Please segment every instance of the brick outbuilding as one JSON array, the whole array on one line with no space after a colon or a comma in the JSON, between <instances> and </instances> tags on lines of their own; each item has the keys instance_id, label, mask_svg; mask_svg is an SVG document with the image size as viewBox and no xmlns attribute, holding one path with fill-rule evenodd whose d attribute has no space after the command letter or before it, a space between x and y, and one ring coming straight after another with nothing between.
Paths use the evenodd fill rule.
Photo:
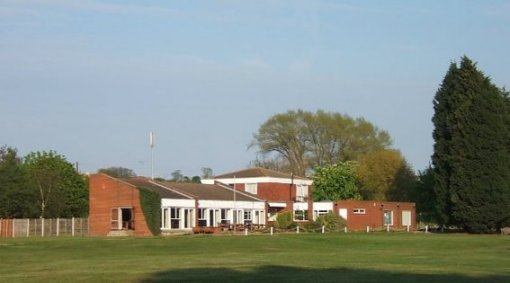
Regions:
<instances>
[{"instance_id":1,"label":"brick outbuilding","mask_svg":"<svg viewBox=\"0 0 510 283\"><path fill-rule=\"evenodd\" d=\"M394 202L372 201L343 200L334 202L334 212L347 220L347 226L349 230L355 231L366 230L368 226L370 230L381 230L385 229L389 226L391 230L407 230L407 226L411 230L416 230L416 210L415 203L407 202Z\"/></svg>"},{"instance_id":2,"label":"brick outbuilding","mask_svg":"<svg viewBox=\"0 0 510 283\"><path fill-rule=\"evenodd\" d=\"M96 236L117 235L151 236L152 233L149 228L142 210L140 200L140 190L134 185L122 180L114 178L104 174L92 174L90 177L89 215L90 235Z\"/></svg>"}]
</instances>

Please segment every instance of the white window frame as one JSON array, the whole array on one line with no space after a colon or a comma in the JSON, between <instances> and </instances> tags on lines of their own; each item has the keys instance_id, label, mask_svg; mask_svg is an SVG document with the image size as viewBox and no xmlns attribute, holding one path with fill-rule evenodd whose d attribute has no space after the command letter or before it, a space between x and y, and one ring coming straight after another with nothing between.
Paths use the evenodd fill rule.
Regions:
<instances>
[{"instance_id":1,"label":"white window frame","mask_svg":"<svg viewBox=\"0 0 510 283\"><path fill-rule=\"evenodd\" d=\"M383 214L384 220L383 218L384 224L385 226L390 225L388 226L393 226L394 220L394 215L393 210L384 210ZM387 223L387 215L389 212L390 219L390 223Z\"/></svg>"},{"instance_id":2,"label":"white window frame","mask_svg":"<svg viewBox=\"0 0 510 283\"><path fill-rule=\"evenodd\" d=\"M296 196L298 197L307 198L309 194L309 188L308 186L303 184L299 184L298 186L297 184L297 189Z\"/></svg>"},{"instance_id":3,"label":"white window frame","mask_svg":"<svg viewBox=\"0 0 510 283\"><path fill-rule=\"evenodd\" d=\"M324 215L328 215L326 214L333 212L330 210L314 210L314 220L316 220L319 216Z\"/></svg>"},{"instance_id":4,"label":"white window frame","mask_svg":"<svg viewBox=\"0 0 510 283\"><path fill-rule=\"evenodd\" d=\"M250 210L244 210L244 219L245 223L246 221L250 221L254 220L252 218L252 211Z\"/></svg>"},{"instance_id":5,"label":"white window frame","mask_svg":"<svg viewBox=\"0 0 510 283\"><path fill-rule=\"evenodd\" d=\"M294 222L295 221L308 221L308 210L300 209L295 209L293 215ZM297 216L298 216L296 212L300 212L300 215L301 213L303 219L298 218Z\"/></svg>"},{"instance_id":6,"label":"white window frame","mask_svg":"<svg viewBox=\"0 0 510 283\"><path fill-rule=\"evenodd\" d=\"M258 191L258 184L256 183L246 183L245 186L245 192L250 193L256 195L257 195Z\"/></svg>"},{"instance_id":7,"label":"white window frame","mask_svg":"<svg viewBox=\"0 0 510 283\"><path fill-rule=\"evenodd\" d=\"M169 228L172 229L180 229L182 221L181 220L181 208L177 207L170 207L170 223ZM177 227L174 227L173 222L174 222L177 221Z\"/></svg>"}]
</instances>

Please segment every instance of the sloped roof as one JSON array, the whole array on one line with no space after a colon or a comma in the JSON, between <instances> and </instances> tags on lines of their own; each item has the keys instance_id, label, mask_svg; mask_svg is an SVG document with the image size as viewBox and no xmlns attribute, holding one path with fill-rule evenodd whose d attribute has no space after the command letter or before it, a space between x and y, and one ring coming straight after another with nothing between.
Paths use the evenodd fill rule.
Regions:
<instances>
[{"instance_id":1,"label":"sloped roof","mask_svg":"<svg viewBox=\"0 0 510 283\"><path fill-rule=\"evenodd\" d=\"M189 195L193 196L201 200L215 200L234 201L234 193L233 189L227 186L219 185L217 184L213 185L209 184L191 183L184 183L162 182L157 181L157 183L169 188L180 192ZM236 194L236 201L263 201L254 195L247 193L238 191Z\"/></svg>"},{"instance_id":2,"label":"sloped roof","mask_svg":"<svg viewBox=\"0 0 510 283\"><path fill-rule=\"evenodd\" d=\"M190 196L186 197L188 196L183 195L164 187L165 186L160 186L152 182L153 181L148 178L144 177L134 177L130 178L122 179L123 181L128 183L139 188L143 188L151 191L159 193L162 198L181 199L190 199L194 197Z\"/></svg>"},{"instance_id":3,"label":"sloped roof","mask_svg":"<svg viewBox=\"0 0 510 283\"><path fill-rule=\"evenodd\" d=\"M294 176L288 173L284 173L268 169L259 167L253 167L255 168L250 168L230 173L223 174L218 176L215 176L214 179L218 179L237 178L250 178L265 177L278 178L293 179L291 178L298 179L307 179L302 177Z\"/></svg>"}]
</instances>

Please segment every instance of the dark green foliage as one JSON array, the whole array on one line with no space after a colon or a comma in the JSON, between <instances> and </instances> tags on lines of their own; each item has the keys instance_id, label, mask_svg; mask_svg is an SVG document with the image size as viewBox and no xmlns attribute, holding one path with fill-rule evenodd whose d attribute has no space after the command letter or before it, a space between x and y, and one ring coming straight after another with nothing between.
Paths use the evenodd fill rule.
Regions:
<instances>
[{"instance_id":1,"label":"dark green foliage","mask_svg":"<svg viewBox=\"0 0 510 283\"><path fill-rule=\"evenodd\" d=\"M346 220L339 216L331 212L327 214L319 216L314 221L310 221L303 225L305 231L312 232L322 232L322 226L326 227L325 228L325 232L338 232L342 231L346 226Z\"/></svg>"},{"instance_id":2,"label":"dark green foliage","mask_svg":"<svg viewBox=\"0 0 510 283\"><path fill-rule=\"evenodd\" d=\"M37 193L40 216L48 218L65 217L79 217L88 215L88 188L86 180L79 174L75 170L72 164L67 161L64 156L60 155L53 151L29 153L25 158L23 166L27 174L30 188Z\"/></svg>"},{"instance_id":3,"label":"dark green foliage","mask_svg":"<svg viewBox=\"0 0 510 283\"><path fill-rule=\"evenodd\" d=\"M161 232L160 228L161 218L161 198L159 194L144 188L138 188L140 192L140 200L143 213L148 226L151 231L153 235L159 235Z\"/></svg>"},{"instance_id":4,"label":"dark green foliage","mask_svg":"<svg viewBox=\"0 0 510 283\"><path fill-rule=\"evenodd\" d=\"M395 176L391 187L388 193L388 201L412 201L412 195L413 191L417 185L418 179L415 173L409 165L405 161L402 166L398 170Z\"/></svg>"},{"instance_id":5,"label":"dark green foliage","mask_svg":"<svg viewBox=\"0 0 510 283\"><path fill-rule=\"evenodd\" d=\"M289 211L288 211L280 213L277 216L275 224L276 228L286 230L294 228L297 226L293 219L293 212Z\"/></svg>"},{"instance_id":6,"label":"dark green foliage","mask_svg":"<svg viewBox=\"0 0 510 283\"><path fill-rule=\"evenodd\" d=\"M348 162L350 161L337 164L315 168L313 197L315 201L330 200L361 199L361 195L358 186L358 182L356 174L356 162Z\"/></svg>"},{"instance_id":7,"label":"dark green foliage","mask_svg":"<svg viewBox=\"0 0 510 283\"><path fill-rule=\"evenodd\" d=\"M416 183L412 188L410 195L410 200L416 203L416 212L418 215L418 221L428 223L438 223L437 211L435 207L434 182L434 170L430 167L425 170L419 173L418 179Z\"/></svg>"},{"instance_id":8,"label":"dark green foliage","mask_svg":"<svg viewBox=\"0 0 510 283\"><path fill-rule=\"evenodd\" d=\"M435 114L433 120L435 128L433 136L435 140L433 160L435 180L434 190L436 198L438 217L441 224L454 225L472 232L494 232L510 218L510 150L508 141L510 140L510 109L507 95L491 83L490 79L476 69L474 62L463 56L460 67L452 63L434 100Z\"/></svg>"},{"instance_id":9,"label":"dark green foliage","mask_svg":"<svg viewBox=\"0 0 510 283\"><path fill-rule=\"evenodd\" d=\"M21 158L17 157L17 153L15 149L5 146L0 148L0 218L16 218L35 217L37 214L37 208L36 204L37 200L37 196L33 190L28 187L27 177L24 170L23 170Z\"/></svg>"}]
</instances>

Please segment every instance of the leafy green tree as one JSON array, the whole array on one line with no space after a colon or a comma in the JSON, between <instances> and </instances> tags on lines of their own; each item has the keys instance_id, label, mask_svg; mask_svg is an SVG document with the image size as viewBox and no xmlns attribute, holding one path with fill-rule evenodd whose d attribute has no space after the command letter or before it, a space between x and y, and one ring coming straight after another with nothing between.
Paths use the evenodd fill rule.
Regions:
<instances>
[{"instance_id":1,"label":"leafy green tree","mask_svg":"<svg viewBox=\"0 0 510 283\"><path fill-rule=\"evenodd\" d=\"M190 181L192 182L190 183L201 183L201 180L200 176L193 176Z\"/></svg>"},{"instance_id":2,"label":"leafy green tree","mask_svg":"<svg viewBox=\"0 0 510 283\"><path fill-rule=\"evenodd\" d=\"M213 170L211 168L207 167L203 167L202 169L201 167L202 174L202 178L205 179L209 179L213 177L214 176L213 174Z\"/></svg>"},{"instance_id":3,"label":"leafy green tree","mask_svg":"<svg viewBox=\"0 0 510 283\"><path fill-rule=\"evenodd\" d=\"M15 218L34 217L37 211L36 204L36 196L34 192L28 188L27 181L27 177L22 166L22 160L18 157L15 149L6 146L0 147L0 218Z\"/></svg>"},{"instance_id":4,"label":"leafy green tree","mask_svg":"<svg viewBox=\"0 0 510 283\"><path fill-rule=\"evenodd\" d=\"M60 155L53 151L32 152L25 157L23 166L26 171L31 185L38 195L39 211L41 217L58 217L85 216L88 212L88 187L85 178L75 171L73 165L66 160L64 156Z\"/></svg>"},{"instance_id":5,"label":"leafy green tree","mask_svg":"<svg viewBox=\"0 0 510 283\"><path fill-rule=\"evenodd\" d=\"M386 200L395 200L404 201L409 199L408 194L414 184L415 178L414 173L398 150L380 150L369 153L360 159L357 173L361 184L360 189L364 199L377 200L383 201Z\"/></svg>"},{"instance_id":6,"label":"leafy green tree","mask_svg":"<svg viewBox=\"0 0 510 283\"><path fill-rule=\"evenodd\" d=\"M348 160L347 162L331 165L316 168L316 171L313 179L314 183L313 197L315 201L330 200L361 199L361 195L357 183L356 171L357 163Z\"/></svg>"},{"instance_id":7,"label":"leafy green tree","mask_svg":"<svg viewBox=\"0 0 510 283\"><path fill-rule=\"evenodd\" d=\"M110 176L116 178L128 178L136 176L135 172L131 169L123 167L110 167L106 168L98 169L98 173L102 173Z\"/></svg>"},{"instance_id":8,"label":"leafy green tree","mask_svg":"<svg viewBox=\"0 0 510 283\"><path fill-rule=\"evenodd\" d=\"M251 146L258 146L261 153L267 154L272 153L276 153L287 160L293 173L300 176L305 176L308 166L305 156L307 143L310 138L304 130L306 125L306 121L310 117L311 113L300 110L296 111L289 111L283 114L277 114L269 118L259 129L258 134L254 135L255 139Z\"/></svg>"},{"instance_id":9,"label":"leafy green tree","mask_svg":"<svg viewBox=\"0 0 510 283\"><path fill-rule=\"evenodd\" d=\"M498 88L483 74L469 58L463 57L459 66L452 63L434 99L434 154L432 158L434 168L435 182L434 190L436 197L438 215L441 224L455 225L471 232L490 232L498 229L510 222L510 150L508 142L510 138L510 112L508 96L506 92Z\"/></svg>"},{"instance_id":10,"label":"leafy green tree","mask_svg":"<svg viewBox=\"0 0 510 283\"><path fill-rule=\"evenodd\" d=\"M258 133L254 135L254 139L251 145L257 147L262 155L275 154L277 158L281 158L287 162L292 173L301 176L305 176L317 167L351 160L355 160L371 151L388 148L392 143L389 134L385 131L380 130L372 124L361 118L354 119L346 115L321 111L315 113L299 110L273 115L259 129Z\"/></svg>"},{"instance_id":11,"label":"leafy green tree","mask_svg":"<svg viewBox=\"0 0 510 283\"><path fill-rule=\"evenodd\" d=\"M172 178L171 181L176 182L182 182L184 180L184 176L181 172L181 170L176 170L171 173Z\"/></svg>"}]
</instances>

